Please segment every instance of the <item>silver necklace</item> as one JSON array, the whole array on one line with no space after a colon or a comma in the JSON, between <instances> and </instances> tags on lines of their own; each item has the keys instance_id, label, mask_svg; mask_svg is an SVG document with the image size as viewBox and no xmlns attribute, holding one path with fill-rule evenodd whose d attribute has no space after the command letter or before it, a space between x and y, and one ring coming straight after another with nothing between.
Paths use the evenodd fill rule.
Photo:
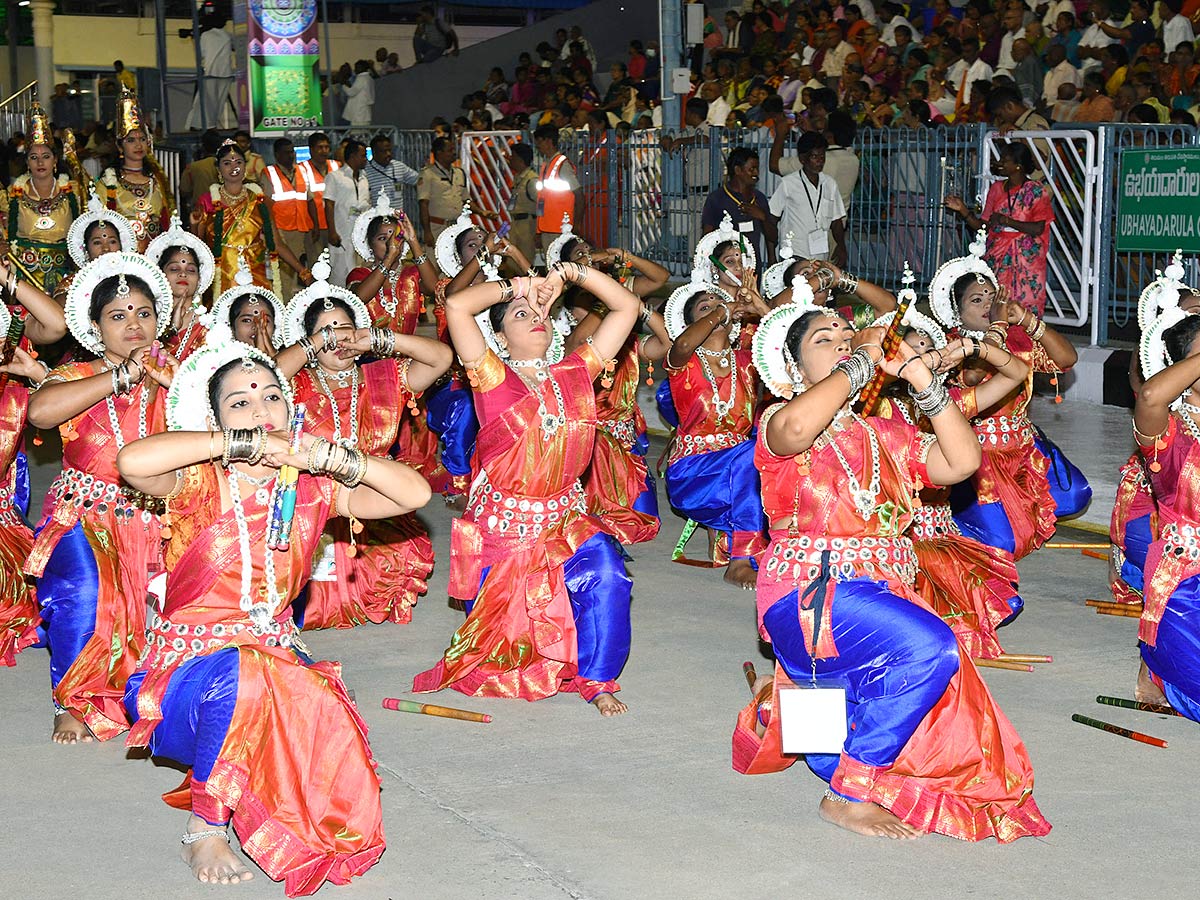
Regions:
<instances>
[{"instance_id":1,"label":"silver necklace","mask_svg":"<svg viewBox=\"0 0 1200 900\"><path fill-rule=\"evenodd\" d=\"M238 533L239 549L241 556L241 594L239 606L250 618L254 632L260 636L270 631L274 609L278 607L281 597L276 580L273 553L264 550L264 566L266 582L266 593L265 602L255 604L252 590L252 579L253 569L248 524L238 484L239 479L247 477L230 469L227 479Z\"/></svg>"},{"instance_id":2,"label":"silver necklace","mask_svg":"<svg viewBox=\"0 0 1200 900\"><path fill-rule=\"evenodd\" d=\"M877 506L877 502L881 489L880 450L877 438L873 430L856 414L849 414L850 419L860 424L867 433L871 454L871 479L868 487L864 490L855 473L838 446L836 436L830 435L829 443L847 477L850 496L857 512L866 522L870 519Z\"/></svg>"},{"instance_id":3,"label":"silver necklace","mask_svg":"<svg viewBox=\"0 0 1200 900\"><path fill-rule=\"evenodd\" d=\"M267 486L275 476L270 473L262 478L256 478L231 467L228 473L232 479L243 481L255 487L255 500L262 506L266 506L270 498L270 492Z\"/></svg>"},{"instance_id":4,"label":"silver necklace","mask_svg":"<svg viewBox=\"0 0 1200 900\"><path fill-rule=\"evenodd\" d=\"M1183 405L1185 409L1181 410L1182 414L1180 418L1185 429L1192 438L1198 443L1200 443L1200 431L1193 417L1192 410L1200 413L1200 409L1191 404L1185 402Z\"/></svg>"},{"instance_id":5,"label":"silver necklace","mask_svg":"<svg viewBox=\"0 0 1200 900\"><path fill-rule=\"evenodd\" d=\"M698 347L696 352L706 379L711 383L713 389L712 396L713 406L718 419L725 419L733 408L736 396L737 380L732 361L733 354L732 347L719 351L711 351ZM709 355L720 357L723 364L729 369L730 386L728 399L721 399L718 381L708 361ZM727 353L731 357L728 361L724 358Z\"/></svg>"},{"instance_id":6,"label":"silver necklace","mask_svg":"<svg viewBox=\"0 0 1200 900\"><path fill-rule=\"evenodd\" d=\"M1200 407L1190 402L1187 398L1191 397L1193 393L1191 389L1187 388L1181 396L1181 405L1189 412L1189 418L1194 415L1200 415Z\"/></svg>"},{"instance_id":7,"label":"silver necklace","mask_svg":"<svg viewBox=\"0 0 1200 900\"><path fill-rule=\"evenodd\" d=\"M386 285L390 288L386 291L384 286L380 286L377 296L381 306L390 317L395 318L398 306L398 299L395 292L399 277L399 271L390 269L384 269Z\"/></svg>"},{"instance_id":8,"label":"silver necklace","mask_svg":"<svg viewBox=\"0 0 1200 900\"><path fill-rule=\"evenodd\" d=\"M549 441L566 422L565 400L560 387L544 359L506 361L506 364L517 374L535 396L538 404L538 414L544 441ZM558 408L557 414L551 414L545 402L544 391L541 384L549 380ZM535 370L536 382L531 384L520 370L531 367Z\"/></svg>"},{"instance_id":9,"label":"silver necklace","mask_svg":"<svg viewBox=\"0 0 1200 900\"><path fill-rule=\"evenodd\" d=\"M339 406L326 377L324 370L318 365L315 369L317 377L323 392L329 400L334 419L335 434L334 442L349 448L356 447L358 440L358 424L357 420L358 398L358 367L356 364L350 371L349 376L351 395L349 413L349 434L347 438L342 438L342 423ZM346 373L336 373L335 377L339 382L339 386L344 386Z\"/></svg>"},{"instance_id":10,"label":"silver necklace","mask_svg":"<svg viewBox=\"0 0 1200 900\"><path fill-rule=\"evenodd\" d=\"M115 406L114 396L110 394L105 400L114 437L118 451L122 450L126 444ZM138 435L139 439L146 438L148 429L147 418L148 392L144 385L139 385L140 395L139 406Z\"/></svg>"}]
</instances>

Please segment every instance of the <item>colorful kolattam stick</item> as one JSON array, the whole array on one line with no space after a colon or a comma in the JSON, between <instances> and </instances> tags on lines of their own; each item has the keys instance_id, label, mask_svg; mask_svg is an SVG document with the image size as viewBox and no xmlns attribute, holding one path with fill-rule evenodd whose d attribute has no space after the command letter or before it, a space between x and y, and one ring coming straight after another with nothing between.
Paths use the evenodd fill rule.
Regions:
<instances>
[{"instance_id":1,"label":"colorful kolattam stick","mask_svg":"<svg viewBox=\"0 0 1200 900\"><path fill-rule=\"evenodd\" d=\"M902 291L898 306L881 343L884 359L894 358L902 338L903 319L911 305L916 292ZM858 403L858 410L863 417L873 414L887 375L882 366L876 370L872 379L861 393Z\"/></svg>"},{"instance_id":2,"label":"colorful kolattam stick","mask_svg":"<svg viewBox=\"0 0 1200 900\"><path fill-rule=\"evenodd\" d=\"M395 711L414 713L481 723L489 723L493 720L491 715L460 709L420 703L415 701L393 698L387 698L382 701L383 708Z\"/></svg>"},{"instance_id":3,"label":"colorful kolattam stick","mask_svg":"<svg viewBox=\"0 0 1200 900\"><path fill-rule=\"evenodd\" d=\"M1182 717L1182 714L1170 706L1100 695L1095 698L1097 703L1101 704L1171 716Z\"/></svg>"},{"instance_id":4,"label":"colorful kolattam stick","mask_svg":"<svg viewBox=\"0 0 1200 900\"><path fill-rule=\"evenodd\" d=\"M1078 714L1073 714L1071 719L1076 722L1113 734L1153 746L1167 748L1167 741L1125 728L1097 720Z\"/></svg>"},{"instance_id":5,"label":"colorful kolattam stick","mask_svg":"<svg viewBox=\"0 0 1200 900\"><path fill-rule=\"evenodd\" d=\"M755 668L752 662L748 661L743 664L743 671L748 685L752 692L757 676Z\"/></svg>"},{"instance_id":6,"label":"colorful kolattam stick","mask_svg":"<svg viewBox=\"0 0 1200 900\"><path fill-rule=\"evenodd\" d=\"M289 549L291 528L294 515L298 474L298 469L289 465L280 468L278 496L278 515L273 511L268 537L268 548L285 552ZM291 426L290 451L294 456L299 450L306 410L304 403L296 403Z\"/></svg>"},{"instance_id":7,"label":"colorful kolattam stick","mask_svg":"<svg viewBox=\"0 0 1200 900\"><path fill-rule=\"evenodd\" d=\"M996 659L1003 661L1019 663L1049 663L1053 662L1053 657L1049 655L1025 654L1016 654L1002 653Z\"/></svg>"},{"instance_id":8,"label":"colorful kolattam stick","mask_svg":"<svg viewBox=\"0 0 1200 900\"><path fill-rule=\"evenodd\" d=\"M1033 666L1027 664L996 659L975 658L973 661L977 667L1001 669L1015 671L1034 672Z\"/></svg>"}]
</instances>

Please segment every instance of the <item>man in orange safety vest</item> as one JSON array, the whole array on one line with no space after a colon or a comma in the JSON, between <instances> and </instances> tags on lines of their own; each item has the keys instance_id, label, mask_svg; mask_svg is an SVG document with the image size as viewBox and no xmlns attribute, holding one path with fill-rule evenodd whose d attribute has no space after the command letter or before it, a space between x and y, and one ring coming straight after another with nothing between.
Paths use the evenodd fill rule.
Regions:
<instances>
[{"instance_id":1,"label":"man in orange safety vest","mask_svg":"<svg viewBox=\"0 0 1200 900\"><path fill-rule=\"evenodd\" d=\"M583 209L583 205L580 185L577 179L575 167L558 148L558 129L552 125L541 125L534 131L534 143L538 152L544 159L536 186L538 195L537 214L537 227L543 251L561 234L565 214L568 222L579 223ZM573 230L579 234L580 228L574 225Z\"/></svg>"}]
</instances>

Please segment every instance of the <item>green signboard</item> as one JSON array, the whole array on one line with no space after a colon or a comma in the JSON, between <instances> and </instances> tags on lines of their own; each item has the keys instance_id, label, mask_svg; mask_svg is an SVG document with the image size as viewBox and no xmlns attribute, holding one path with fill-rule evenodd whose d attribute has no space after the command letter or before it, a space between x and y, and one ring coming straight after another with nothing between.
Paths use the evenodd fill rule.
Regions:
<instances>
[{"instance_id":1,"label":"green signboard","mask_svg":"<svg viewBox=\"0 0 1200 900\"><path fill-rule=\"evenodd\" d=\"M1200 252L1200 148L1125 150L1121 156L1116 235L1116 248L1120 251L1173 251L1177 249L1192 253Z\"/></svg>"}]
</instances>

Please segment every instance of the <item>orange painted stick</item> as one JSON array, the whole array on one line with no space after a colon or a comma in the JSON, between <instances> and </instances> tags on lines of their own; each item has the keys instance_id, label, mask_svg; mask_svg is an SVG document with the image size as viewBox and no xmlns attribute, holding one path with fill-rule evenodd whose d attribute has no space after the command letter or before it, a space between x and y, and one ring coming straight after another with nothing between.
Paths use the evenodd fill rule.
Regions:
<instances>
[{"instance_id":1,"label":"orange painted stick","mask_svg":"<svg viewBox=\"0 0 1200 900\"><path fill-rule=\"evenodd\" d=\"M1108 601L1092 599L1088 599L1084 601L1087 606L1097 608L1127 608L1137 610L1140 615L1142 607L1142 603L1118 603L1114 601Z\"/></svg>"},{"instance_id":2,"label":"orange painted stick","mask_svg":"<svg viewBox=\"0 0 1200 900\"><path fill-rule=\"evenodd\" d=\"M998 659L990 659L976 658L973 660L977 667L994 668L1015 671L1034 672L1033 666L1021 663Z\"/></svg>"},{"instance_id":3,"label":"orange painted stick","mask_svg":"<svg viewBox=\"0 0 1200 900\"><path fill-rule=\"evenodd\" d=\"M1118 617L1141 618L1141 609L1120 604L1116 604L1111 608L1096 608L1096 614Z\"/></svg>"},{"instance_id":4,"label":"orange painted stick","mask_svg":"<svg viewBox=\"0 0 1200 900\"><path fill-rule=\"evenodd\" d=\"M1053 657L1049 655L1025 654L1014 654L1004 653L996 658L1002 661L1021 663L1052 663Z\"/></svg>"},{"instance_id":5,"label":"orange painted stick","mask_svg":"<svg viewBox=\"0 0 1200 900\"><path fill-rule=\"evenodd\" d=\"M465 710L421 703L414 701L392 698L387 698L382 701L383 708L395 711L407 712L481 723L489 723L493 720L491 715Z\"/></svg>"},{"instance_id":6,"label":"orange painted stick","mask_svg":"<svg viewBox=\"0 0 1200 900\"><path fill-rule=\"evenodd\" d=\"M1101 721L1078 714L1073 714L1071 720L1106 732L1124 737L1143 743L1162 748L1167 748L1167 741Z\"/></svg>"},{"instance_id":7,"label":"orange painted stick","mask_svg":"<svg viewBox=\"0 0 1200 900\"><path fill-rule=\"evenodd\" d=\"M1111 556L1107 553L1103 553L1095 550L1084 549L1080 551L1083 556L1094 558L1105 561L1109 561Z\"/></svg>"},{"instance_id":8,"label":"orange painted stick","mask_svg":"<svg viewBox=\"0 0 1200 900\"><path fill-rule=\"evenodd\" d=\"M757 680L757 676L755 668L752 662L748 661L743 664L743 672L748 685L752 692L755 681Z\"/></svg>"},{"instance_id":9,"label":"orange painted stick","mask_svg":"<svg viewBox=\"0 0 1200 900\"><path fill-rule=\"evenodd\" d=\"M1080 549L1107 550L1111 548L1111 542L1099 543L1054 542L1043 545L1048 549Z\"/></svg>"},{"instance_id":10,"label":"orange painted stick","mask_svg":"<svg viewBox=\"0 0 1200 900\"><path fill-rule=\"evenodd\" d=\"M903 319L915 296L915 292L902 292L900 301L892 320L881 342L884 359L894 358L902 338ZM881 366L876 371L872 379L864 389L859 400L859 413L864 416L869 416L874 412L887 375Z\"/></svg>"}]
</instances>

